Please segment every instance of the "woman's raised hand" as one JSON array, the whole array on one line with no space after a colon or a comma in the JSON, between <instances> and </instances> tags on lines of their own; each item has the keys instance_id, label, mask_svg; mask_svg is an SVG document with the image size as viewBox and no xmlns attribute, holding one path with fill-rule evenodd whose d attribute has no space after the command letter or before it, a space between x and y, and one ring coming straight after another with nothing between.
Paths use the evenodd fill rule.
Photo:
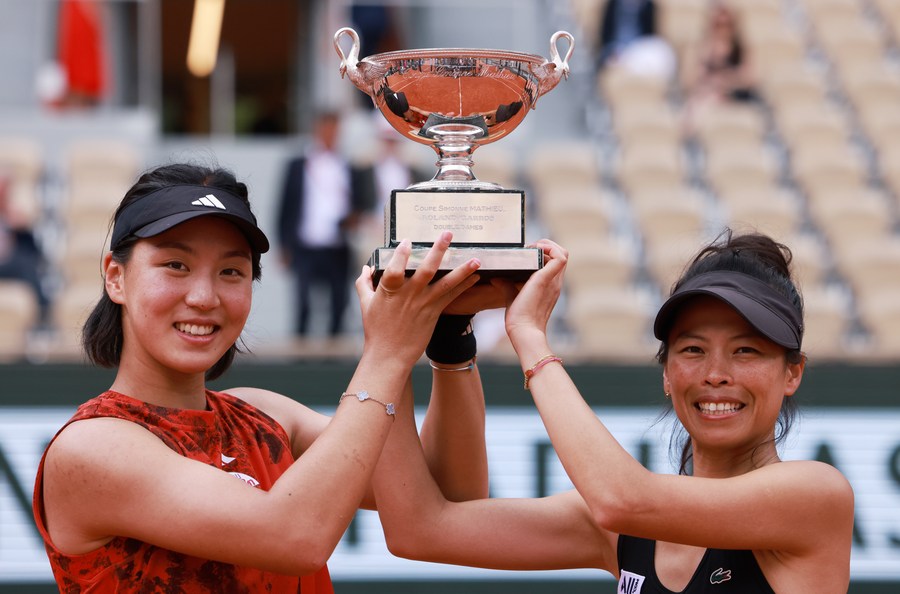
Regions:
<instances>
[{"instance_id":1,"label":"woman's raised hand","mask_svg":"<svg viewBox=\"0 0 900 594\"><path fill-rule=\"evenodd\" d=\"M380 349L386 356L406 358L411 365L421 356L430 337L438 316L451 302L477 282L479 277L475 273L481 265L477 259L469 260L436 280L435 276L452 238L451 232L443 232L411 277L406 277L406 268L411 252L411 243L404 239L396 249L377 286L373 282L373 269L365 265L356 281L356 287L360 302L365 339L365 349Z\"/></svg>"},{"instance_id":2,"label":"woman's raised hand","mask_svg":"<svg viewBox=\"0 0 900 594\"><path fill-rule=\"evenodd\" d=\"M519 288L507 284L507 306L505 321L507 333L514 347L520 353L518 343L532 336L539 336L542 340L546 338L546 330L549 319L560 295L563 285L564 272L567 264L568 252L562 246L544 238L534 245L542 249L545 263L541 269L533 273L526 283Z\"/></svg>"}]
</instances>

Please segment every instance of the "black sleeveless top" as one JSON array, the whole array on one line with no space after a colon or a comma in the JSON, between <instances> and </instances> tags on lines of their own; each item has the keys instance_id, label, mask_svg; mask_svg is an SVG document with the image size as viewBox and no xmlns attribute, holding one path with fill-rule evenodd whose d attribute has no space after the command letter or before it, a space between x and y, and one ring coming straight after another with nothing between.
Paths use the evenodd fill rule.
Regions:
<instances>
[{"instance_id":1,"label":"black sleeveless top","mask_svg":"<svg viewBox=\"0 0 900 594\"><path fill-rule=\"evenodd\" d=\"M752 552L747 550L733 550L707 549L690 581L681 594L775 594L765 578ZM654 564L656 541L623 535L619 535L617 553L620 575L617 594L674 594L661 584L656 574Z\"/></svg>"}]
</instances>

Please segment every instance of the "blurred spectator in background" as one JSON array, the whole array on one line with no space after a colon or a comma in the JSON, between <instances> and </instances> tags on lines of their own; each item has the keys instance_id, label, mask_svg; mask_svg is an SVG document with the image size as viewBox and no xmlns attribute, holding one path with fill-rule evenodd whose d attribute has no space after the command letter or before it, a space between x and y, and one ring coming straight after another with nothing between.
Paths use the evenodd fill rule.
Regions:
<instances>
[{"instance_id":1,"label":"blurred spectator in background","mask_svg":"<svg viewBox=\"0 0 900 594\"><path fill-rule=\"evenodd\" d=\"M363 58L379 53L406 49L400 31L395 14L394 9L383 4L369 2L361 4L352 4L350 11L351 20L360 37L360 48L359 57ZM365 94L361 94L357 96L361 106L372 106L371 98Z\"/></svg>"},{"instance_id":2,"label":"blurred spectator in background","mask_svg":"<svg viewBox=\"0 0 900 594\"><path fill-rule=\"evenodd\" d=\"M36 329L47 329L50 324L50 297L42 281L42 276L45 266L45 259L32 231L30 219L14 207L9 198L9 180L0 173L0 279L20 280L28 284L33 290L38 306L39 315L36 321Z\"/></svg>"},{"instance_id":3,"label":"blurred spectator in background","mask_svg":"<svg viewBox=\"0 0 900 594\"><path fill-rule=\"evenodd\" d=\"M357 241L359 253L366 261L375 247L384 245L385 223L385 209L390 200L392 191L405 189L412 184L430 179L433 173L414 166L411 161L403 152L404 140L402 134L391 126L378 110L371 110L375 141L370 157L364 160L371 169L372 191L374 193L371 210L367 213L359 230Z\"/></svg>"},{"instance_id":4,"label":"blurred spectator in background","mask_svg":"<svg viewBox=\"0 0 900 594\"><path fill-rule=\"evenodd\" d=\"M705 109L713 105L729 101L745 102L757 100L756 80L752 58L743 39L736 13L726 1L712 0L704 38L686 52L682 72L682 88L685 94L685 122L686 132L693 133L695 123Z\"/></svg>"},{"instance_id":5,"label":"blurred spectator in background","mask_svg":"<svg viewBox=\"0 0 900 594\"><path fill-rule=\"evenodd\" d=\"M675 55L668 43L657 34L657 13L655 0L606 0L601 17L599 51L597 55L597 72L612 68L622 69L632 74L661 78L667 80L671 78L676 66Z\"/></svg>"},{"instance_id":6,"label":"blurred spectator in background","mask_svg":"<svg viewBox=\"0 0 900 594\"><path fill-rule=\"evenodd\" d=\"M607 0L601 17L598 62L598 72L612 66L625 69L639 75L660 77L668 79L674 71L675 65L674 55L667 42L657 35L657 9L654 0Z\"/></svg>"},{"instance_id":7,"label":"blurred spectator in background","mask_svg":"<svg viewBox=\"0 0 900 594\"><path fill-rule=\"evenodd\" d=\"M360 36L360 58L366 57L373 54L402 49L399 31L394 15L391 9L383 4L370 3L359 5L354 4L351 8L351 19Z\"/></svg>"},{"instance_id":8,"label":"blurred spectator in background","mask_svg":"<svg viewBox=\"0 0 900 594\"><path fill-rule=\"evenodd\" d=\"M656 7L653 0L607 0L603 10L600 29L600 49L598 59L600 68L604 67L609 60L614 59L624 52L634 42L654 36L656 32Z\"/></svg>"},{"instance_id":9,"label":"blurred spectator in background","mask_svg":"<svg viewBox=\"0 0 900 594\"><path fill-rule=\"evenodd\" d=\"M310 328L312 288L321 284L328 290L330 303L327 331L333 337L343 333L344 315L348 303L351 278L351 252L348 235L359 225L365 212L372 209L374 202L371 168L354 167L338 148L340 114L327 110L318 114L314 123L312 146L303 155L293 159L288 163L281 196L278 224L281 261L294 274L296 283L296 334L306 336Z\"/></svg>"},{"instance_id":10,"label":"blurred spectator in background","mask_svg":"<svg viewBox=\"0 0 900 594\"><path fill-rule=\"evenodd\" d=\"M414 183L432 178L431 173L415 168L402 153L403 137L401 133L394 129L378 111L374 111L373 116L377 133L377 150L372 164L375 186L375 213L381 213L386 202L390 197L392 190L405 188Z\"/></svg>"}]
</instances>

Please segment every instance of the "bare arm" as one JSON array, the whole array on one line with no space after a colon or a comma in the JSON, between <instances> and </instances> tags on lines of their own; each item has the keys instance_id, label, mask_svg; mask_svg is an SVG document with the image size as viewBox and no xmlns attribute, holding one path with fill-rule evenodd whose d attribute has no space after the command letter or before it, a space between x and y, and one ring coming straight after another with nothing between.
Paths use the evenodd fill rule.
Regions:
<instances>
[{"instance_id":1,"label":"bare arm","mask_svg":"<svg viewBox=\"0 0 900 594\"><path fill-rule=\"evenodd\" d=\"M429 469L445 497L453 502L487 497L489 492L488 469L485 436L485 404L480 375L476 364L471 371L433 371L432 393L421 431L421 439Z\"/></svg>"},{"instance_id":2,"label":"bare arm","mask_svg":"<svg viewBox=\"0 0 900 594\"><path fill-rule=\"evenodd\" d=\"M653 474L645 469L623 449L585 402L561 364L546 365L530 380L531 392L555 448L570 478L589 506L597 524L609 531L697 546L734 549L774 550L797 555L811 555L825 547L849 549L854 500L847 480L833 468L814 462L776 463L736 477L713 479ZM545 267L534 275L507 310L507 330L525 370L551 350L546 337L546 323L559 292L568 254L560 247L547 241ZM696 521L707 516L718 519L713 522Z\"/></svg>"},{"instance_id":3,"label":"bare arm","mask_svg":"<svg viewBox=\"0 0 900 594\"><path fill-rule=\"evenodd\" d=\"M339 406L333 419L299 460L286 471L268 492L252 489L227 474L174 453L146 430L127 422L113 419L93 419L72 424L60 435L48 452L44 488L48 525L56 545L70 553L86 552L118 535L129 536L195 556L293 574L314 572L324 564L348 525L365 492L393 421L382 406L349 398ZM357 281L366 335L365 351L346 391L365 390L380 401L399 399L413 363L418 359L438 315L454 297L476 282L474 262L462 266L436 281L430 282L449 242L449 234L436 245L414 276L403 280L409 243L402 244L376 292L372 287L369 271L365 270Z\"/></svg>"},{"instance_id":4,"label":"bare arm","mask_svg":"<svg viewBox=\"0 0 900 594\"><path fill-rule=\"evenodd\" d=\"M432 396L422 425L421 434L429 469L442 493L450 500L458 501L487 497L489 491L485 437L485 407L480 378L476 366L471 372L434 372ZM289 435L295 458L307 451L328 425L332 417L316 412L300 403L277 393L256 388L242 387L225 390L259 408L277 420ZM367 509L376 509L374 494L370 487L363 498L360 507Z\"/></svg>"},{"instance_id":5,"label":"bare arm","mask_svg":"<svg viewBox=\"0 0 900 594\"><path fill-rule=\"evenodd\" d=\"M388 546L395 555L418 560L501 569L555 569L585 567L611 568L615 566L615 535L598 529L593 523L588 507L577 493L573 491L539 499L480 499L462 502L453 502L444 497L431 476L413 423L411 397L407 397L376 470L373 482Z\"/></svg>"},{"instance_id":6,"label":"bare arm","mask_svg":"<svg viewBox=\"0 0 900 594\"><path fill-rule=\"evenodd\" d=\"M480 373L474 359L458 363L432 363L432 389L427 411L420 432L428 467L445 497L453 502L489 497L489 490L487 454L485 439L485 402ZM443 313L453 315L473 315L477 312L505 307L504 290L492 283L477 285L467 290L453 301Z\"/></svg>"},{"instance_id":7,"label":"bare arm","mask_svg":"<svg viewBox=\"0 0 900 594\"><path fill-rule=\"evenodd\" d=\"M422 424L421 435L429 468L443 494L449 499L457 501L487 497L489 491L485 437L485 402L479 372L473 362L449 365L435 364L450 369L446 371L432 370L432 392L427 411ZM277 420L288 433L295 459L307 450L327 427L332 417L318 413L291 399L276 393L255 388L230 388L228 392L256 406ZM375 510L376 504L370 488L363 499L361 507Z\"/></svg>"}]
</instances>

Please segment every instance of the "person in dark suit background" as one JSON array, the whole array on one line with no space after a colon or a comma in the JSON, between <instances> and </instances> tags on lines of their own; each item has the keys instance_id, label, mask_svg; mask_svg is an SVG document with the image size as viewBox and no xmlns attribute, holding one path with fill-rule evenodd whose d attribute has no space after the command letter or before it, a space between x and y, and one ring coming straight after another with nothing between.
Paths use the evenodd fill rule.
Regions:
<instances>
[{"instance_id":1,"label":"person in dark suit background","mask_svg":"<svg viewBox=\"0 0 900 594\"><path fill-rule=\"evenodd\" d=\"M348 235L358 226L364 213L371 210L375 203L373 174L370 167L355 167L339 150L340 114L334 110L317 113L314 124L312 145L300 156L291 159L287 165L280 201L278 225L278 238L282 263L293 273L296 283L295 310L295 334L306 337L310 329L312 287L324 284L329 294L328 334L333 337L342 334L344 327L344 314L349 301L351 277L351 249Z\"/></svg>"},{"instance_id":2,"label":"person in dark suit background","mask_svg":"<svg viewBox=\"0 0 900 594\"><path fill-rule=\"evenodd\" d=\"M632 43L638 40L656 35L656 3L652 0L607 0L603 10L600 32L600 48L598 58L598 69L605 67L609 61L614 59Z\"/></svg>"}]
</instances>

